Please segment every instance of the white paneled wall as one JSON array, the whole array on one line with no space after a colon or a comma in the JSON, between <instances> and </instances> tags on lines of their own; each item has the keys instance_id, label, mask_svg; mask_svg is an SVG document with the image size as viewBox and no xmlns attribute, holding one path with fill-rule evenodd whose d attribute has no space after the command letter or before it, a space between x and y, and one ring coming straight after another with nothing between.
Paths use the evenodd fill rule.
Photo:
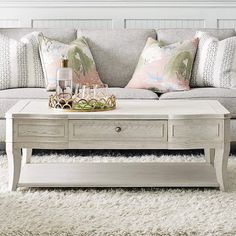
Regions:
<instances>
[{"instance_id":1,"label":"white paneled wall","mask_svg":"<svg viewBox=\"0 0 236 236\"><path fill-rule=\"evenodd\" d=\"M62 0L0 0L0 27L10 28L15 27L50 28L63 28L68 27L88 29L120 29L125 28L129 29L140 28L221 28L236 28L236 0L229 0L225 1L215 0L149 0Z\"/></svg>"},{"instance_id":2,"label":"white paneled wall","mask_svg":"<svg viewBox=\"0 0 236 236\"><path fill-rule=\"evenodd\" d=\"M43 20L38 19L36 20L32 20L32 27L35 28L72 28L91 29L112 29L112 20L106 19L108 20L98 19L70 19L62 20L64 19L56 20L51 19L47 20L43 19Z\"/></svg>"},{"instance_id":3,"label":"white paneled wall","mask_svg":"<svg viewBox=\"0 0 236 236\"><path fill-rule=\"evenodd\" d=\"M236 19L218 19L218 28L236 28Z\"/></svg>"},{"instance_id":4,"label":"white paneled wall","mask_svg":"<svg viewBox=\"0 0 236 236\"><path fill-rule=\"evenodd\" d=\"M201 19L147 19L131 19L127 20L126 18L125 23L125 28L129 29L133 29L142 28L142 29L149 28L151 29L156 28L204 28L205 24L205 21Z\"/></svg>"},{"instance_id":5,"label":"white paneled wall","mask_svg":"<svg viewBox=\"0 0 236 236\"><path fill-rule=\"evenodd\" d=\"M20 21L17 19L0 19L0 28L9 28L16 27L20 27Z\"/></svg>"}]
</instances>

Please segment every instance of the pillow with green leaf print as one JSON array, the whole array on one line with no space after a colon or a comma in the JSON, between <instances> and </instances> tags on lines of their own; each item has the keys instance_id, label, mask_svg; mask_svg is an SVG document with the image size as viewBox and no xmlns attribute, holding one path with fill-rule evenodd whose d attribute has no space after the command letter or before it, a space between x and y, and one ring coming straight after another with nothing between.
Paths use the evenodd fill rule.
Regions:
<instances>
[{"instance_id":1,"label":"pillow with green leaf print","mask_svg":"<svg viewBox=\"0 0 236 236\"><path fill-rule=\"evenodd\" d=\"M126 87L129 88L150 89L156 92L163 93L173 91L181 91L190 89L189 85L190 77L195 56L198 44L198 39L187 40L173 44L165 46L160 42L152 38L148 38L147 42L142 52L138 63L133 76Z\"/></svg>"},{"instance_id":2,"label":"pillow with green leaf print","mask_svg":"<svg viewBox=\"0 0 236 236\"><path fill-rule=\"evenodd\" d=\"M46 37L42 34L39 35L40 51L40 55L43 67L44 75L46 81L46 87L48 91L52 91L56 89L56 78L57 70L60 66L60 63L62 56L68 57L69 61L69 66L73 71L73 82L79 84L94 85L92 84L103 85L103 84L98 74L94 60L88 45L84 37L79 38L75 40L69 44L65 44L56 40L51 39Z\"/></svg>"}]
</instances>

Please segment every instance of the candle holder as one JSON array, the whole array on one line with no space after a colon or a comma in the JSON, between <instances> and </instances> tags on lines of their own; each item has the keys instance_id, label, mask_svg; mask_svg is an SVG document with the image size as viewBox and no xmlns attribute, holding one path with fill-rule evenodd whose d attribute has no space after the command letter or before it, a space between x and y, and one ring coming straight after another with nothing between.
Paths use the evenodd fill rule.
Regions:
<instances>
[{"instance_id":1,"label":"candle holder","mask_svg":"<svg viewBox=\"0 0 236 236\"><path fill-rule=\"evenodd\" d=\"M63 93L58 94L58 93L49 96L49 107L55 109L66 111L83 112L92 112L105 111L112 110L116 108L116 97L113 95L109 94L108 90L108 86L106 85L103 87L99 87L96 85L92 86L92 88L89 86L83 85L79 90L78 85L75 90L75 94L74 95Z\"/></svg>"}]
</instances>

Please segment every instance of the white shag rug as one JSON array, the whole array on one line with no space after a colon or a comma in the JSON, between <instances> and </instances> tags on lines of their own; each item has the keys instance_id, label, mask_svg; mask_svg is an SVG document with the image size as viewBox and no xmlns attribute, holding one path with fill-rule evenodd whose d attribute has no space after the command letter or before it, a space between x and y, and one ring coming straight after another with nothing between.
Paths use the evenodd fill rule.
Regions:
<instances>
[{"instance_id":1,"label":"white shag rug","mask_svg":"<svg viewBox=\"0 0 236 236\"><path fill-rule=\"evenodd\" d=\"M215 189L175 189L171 188L125 189L116 188L112 189L42 189L35 188L29 189L20 189L16 192L7 192L7 158L3 153L0 157L0 236L36 236L40 235L45 236L89 236L100 235L113 236L117 235L122 236L154 235L161 236L182 236L193 235L198 236L205 235L219 236L226 235L236 235L236 156L231 156L228 169L229 173L230 191L226 193ZM56 155L33 156L33 162L62 161L122 161L161 161L165 160L172 161L203 161L203 156L162 156L156 157L155 155L139 156L134 156L128 159L121 156L116 157L88 156L74 156Z\"/></svg>"}]
</instances>

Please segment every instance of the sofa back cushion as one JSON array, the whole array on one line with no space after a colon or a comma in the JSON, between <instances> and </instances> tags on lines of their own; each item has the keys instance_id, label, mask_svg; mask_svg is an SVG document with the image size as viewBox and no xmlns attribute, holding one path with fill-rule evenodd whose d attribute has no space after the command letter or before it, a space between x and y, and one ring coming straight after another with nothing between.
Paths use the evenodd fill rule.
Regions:
<instances>
[{"instance_id":1,"label":"sofa back cushion","mask_svg":"<svg viewBox=\"0 0 236 236\"><path fill-rule=\"evenodd\" d=\"M35 31L40 32L41 32L47 37L60 41L64 43L69 43L75 40L76 38L76 30L74 29L54 29L36 28L38 29L32 28L9 28L11 29L4 28L0 28L0 34L2 34L10 38L17 40L19 40L25 35Z\"/></svg>"},{"instance_id":2,"label":"sofa back cushion","mask_svg":"<svg viewBox=\"0 0 236 236\"><path fill-rule=\"evenodd\" d=\"M222 40L229 37L235 36L236 34L234 29L214 29L201 28L197 29L158 29L156 30L157 34L157 38L159 41L163 41L163 43L168 44L172 44L177 42L186 40L191 39L194 37L197 31L202 31L207 32L212 36L217 38L220 40Z\"/></svg>"},{"instance_id":3,"label":"sofa back cushion","mask_svg":"<svg viewBox=\"0 0 236 236\"><path fill-rule=\"evenodd\" d=\"M223 40L219 40L208 33L199 31L196 36L199 38L199 45L192 73L192 76L190 85L193 87L209 87L232 88L236 88L236 37L231 37Z\"/></svg>"},{"instance_id":4,"label":"sofa back cushion","mask_svg":"<svg viewBox=\"0 0 236 236\"><path fill-rule=\"evenodd\" d=\"M173 44L165 46L160 45L160 42L151 38L149 38L144 49L143 50L141 55L137 66L132 78L126 87L129 88L150 89L158 93L163 93L173 91L190 90L189 83L192 67L196 52L198 44L198 39L187 40Z\"/></svg>"},{"instance_id":5,"label":"sofa back cushion","mask_svg":"<svg viewBox=\"0 0 236 236\"><path fill-rule=\"evenodd\" d=\"M44 78L43 73L38 47L38 38L39 32L33 32L23 36L20 40L16 40L8 37L3 34L0 34L0 90L3 90L11 88L24 87L44 87Z\"/></svg>"},{"instance_id":6,"label":"sofa back cushion","mask_svg":"<svg viewBox=\"0 0 236 236\"><path fill-rule=\"evenodd\" d=\"M151 30L147 29L148 30L77 30L77 37L85 36L96 64L97 69L101 79L103 83L107 84L111 87L125 87L130 80L133 74L141 53L145 45L148 38L149 37L156 39L156 34L155 30Z\"/></svg>"},{"instance_id":7,"label":"sofa back cushion","mask_svg":"<svg viewBox=\"0 0 236 236\"><path fill-rule=\"evenodd\" d=\"M1 60L0 86L0 90L4 89L20 87L45 87L43 72L41 62L39 55L38 34L39 32L43 32L47 36L65 43L69 43L76 39L76 29L28 29L24 28L6 29L0 29L0 35L1 43L0 47L1 53Z\"/></svg>"},{"instance_id":8,"label":"sofa back cushion","mask_svg":"<svg viewBox=\"0 0 236 236\"><path fill-rule=\"evenodd\" d=\"M46 87L48 91L56 91L57 71L60 67L61 61L63 55L69 59L69 64L68 66L72 68L73 72L73 80L74 84L83 85L87 84L90 85L96 84L101 86L103 85L98 75L94 61L86 41L83 37L75 40L68 44L63 43L59 41L51 39L47 37L42 34L39 35L40 50L40 54L44 71Z\"/></svg>"}]
</instances>

